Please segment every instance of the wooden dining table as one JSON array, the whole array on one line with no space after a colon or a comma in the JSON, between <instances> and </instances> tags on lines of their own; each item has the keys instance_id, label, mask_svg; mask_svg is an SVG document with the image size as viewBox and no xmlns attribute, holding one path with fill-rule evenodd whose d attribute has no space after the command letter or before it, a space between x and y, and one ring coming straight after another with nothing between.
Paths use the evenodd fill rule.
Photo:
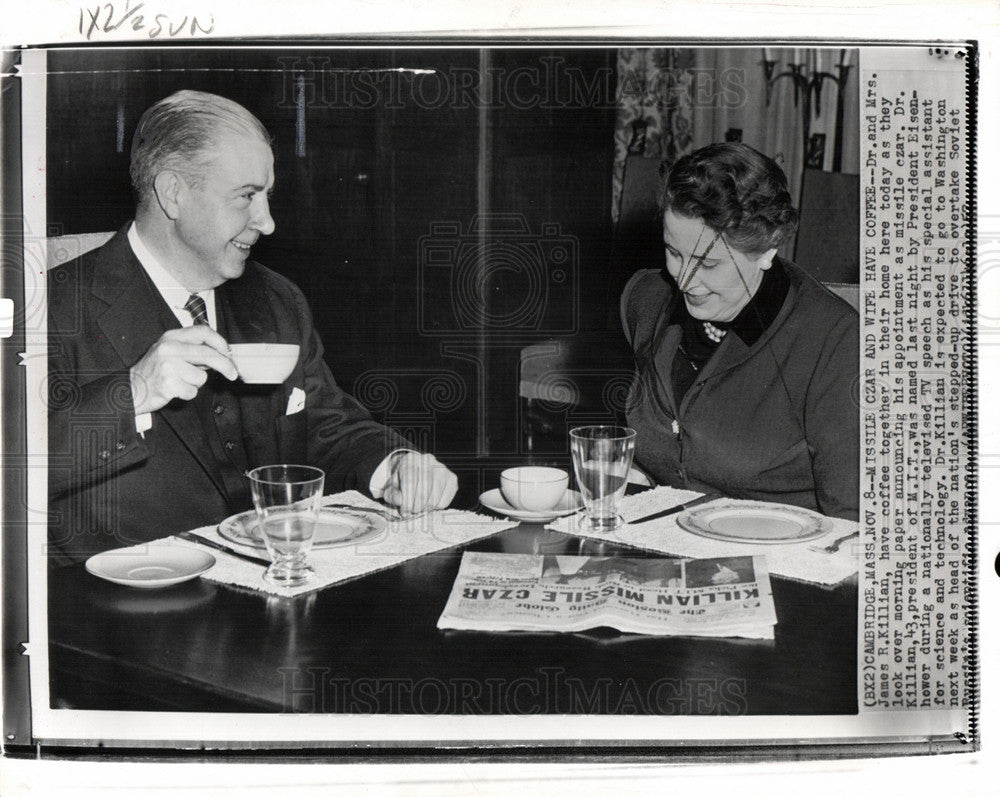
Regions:
<instances>
[{"instance_id":1,"label":"wooden dining table","mask_svg":"<svg viewBox=\"0 0 1000 797\"><path fill-rule=\"evenodd\" d=\"M51 707L95 710L360 714L569 715L777 715L852 714L857 712L857 579L829 588L771 577L777 620L773 640L635 635L602 628L576 633L481 632L440 630L436 625L451 590L464 551L649 556L642 551L547 530L540 524L522 523L490 537L413 559L388 569L289 599L200 579L159 590L138 590L94 578L81 563L52 569L48 572L48 616Z\"/></svg>"}]
</instances>

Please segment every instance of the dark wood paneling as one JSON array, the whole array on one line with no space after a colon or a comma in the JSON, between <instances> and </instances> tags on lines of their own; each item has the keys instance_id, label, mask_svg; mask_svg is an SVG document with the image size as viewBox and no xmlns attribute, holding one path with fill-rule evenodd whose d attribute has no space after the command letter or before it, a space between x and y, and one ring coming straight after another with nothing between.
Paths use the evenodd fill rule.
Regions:
<instances>
[{"instance_id":1,"label":"dark wood paneling","mask_svg":"<svg viewBox=\"0 0 1000 797\"><path fill-rule=\"evenodd\" d=\"M572 338L585 331L606 330L609 337L620 337L616 315L617 296L611 295L607 278L611 235L610 209L614 107L614 50L539 50L529 53L497 50L490 64L497 88L491 113L491 212L517 215L536 244L537 261L525 256L524 269L500 274L491 288L494 316L512 317L520 306L526 317L517 332L526 344L550 338ZM518 348L492 345L487 348L488 394L516 398L498 403L491 409L488 427L491 454L524 453L519 450L516 383L511 386L510 375L517 373ZM530 286L540 286L534 296L526 292ZM511 243L522 239L522 234L509 235ZM494 240L504 240L498 231Z\"/></svg>"}]
</instances>

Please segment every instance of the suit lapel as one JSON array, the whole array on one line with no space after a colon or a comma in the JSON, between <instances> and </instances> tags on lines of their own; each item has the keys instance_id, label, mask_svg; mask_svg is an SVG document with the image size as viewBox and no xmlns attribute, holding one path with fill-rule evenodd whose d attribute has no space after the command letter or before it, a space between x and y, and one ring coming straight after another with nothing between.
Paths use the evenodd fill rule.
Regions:
<instances>
[{"instance_id":1,"label":"suit lapel","mask_svg":"<svg viewBox=\"0 0 1000 797\"><path fill-rule=\"evenodd\" d=\"M115 350L125 367L131 368L141 358L166 330L181 326L149 279L127 241L127 225L106 245L105 256L97 261L91 286L92 295L107 306L96 318L105 338ZM205 437L206 432L199 416L197 398L192 401L174 400L157 412L172 429L204 469L218 490L225 496L225 491L218 467Z\"/></svg>"},{"instance_id":2,"label":"suit lapel","mask_svg":"<svg viewBox=\"0 0 1000 797\"><path fill-rule=\"evenodd\" d=\"M104 254L96 263L91 288L92 295L104 305L104 310L95 315L107 341L115 350L126 367L134 365L167 329L179 327L176 318L159 295L131 250L124 229L107 244Z\"/></svg>"}]
</instances>

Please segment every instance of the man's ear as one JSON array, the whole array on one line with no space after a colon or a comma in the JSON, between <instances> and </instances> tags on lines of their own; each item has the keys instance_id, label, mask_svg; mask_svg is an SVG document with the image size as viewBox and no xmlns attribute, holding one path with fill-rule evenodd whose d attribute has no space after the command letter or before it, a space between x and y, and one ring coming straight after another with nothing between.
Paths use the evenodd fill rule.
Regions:
<instances>
[{"instance_id":1,"label":"man's ear","mask_svg":"<svg viewBox=\"0 0 1000 797\"><path fill-rule=\"evenodd\" d=\"M757 264L761 271L767 270L772 266L773 259L776 254L777 250L776 248L772 248L761 254L757 261Z\"/></svg>"},{"instance_id":2,"label":"man's ear","mask_svg":"<svg viewBox=\"0 0 1000 797\"><path fill-rule=\"evenodd\" d=\"M171 220L175 220L179 214L180 195L184 187L182 177L175 172L167 170L158 173L154 180L153 189L158 203L164 214Z\"/></svg>"}]
</instances>

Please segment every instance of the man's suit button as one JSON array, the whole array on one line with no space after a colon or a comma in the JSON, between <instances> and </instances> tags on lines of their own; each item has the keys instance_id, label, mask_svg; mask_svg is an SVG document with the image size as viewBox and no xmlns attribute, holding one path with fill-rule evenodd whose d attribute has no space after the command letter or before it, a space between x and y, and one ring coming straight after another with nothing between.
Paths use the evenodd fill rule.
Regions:
<instances>
[{"instance_id":1,"label":"man's suit button","mask_svg":"<svg viewBox=\"0 0 1000 797\"><path fill-rule=\"evenodd\" d=\"M115 449L118 451L122 451L126 449L126 444L122 441L117 441L115 445Z\"/></svg>"},{"instance_id":2,"label":"man's suit button","mask_svg":"<svg viewBox=\"0 0 1000 797\"><path fill-rule=\"evenodd\" d=\"M228 441L228 440L224 442L224 448L228 451L232 451L235 447L235 443L232 441Z\"/></svg>"},{"instance_id":3,"label":"man's suit button","mask_svg":"<svg viewBox=\"0 0 1000 797\"><path fill-rule=\"evenodd\" d=\"M111 456L109 450L101 450L98 454L99 459L103 461L107 461Z\"/></svg>"},{"instance_id":4,"label":"man's suit button","mask_svg":"<svg viewBox=\"0 0 1000 797\"><path fill-rule=\"evenodd\" d=\"M213 412L217 415L222 415L225 411L225 407L220 404L214 405Z\"/></svg>"}]
</instances>

